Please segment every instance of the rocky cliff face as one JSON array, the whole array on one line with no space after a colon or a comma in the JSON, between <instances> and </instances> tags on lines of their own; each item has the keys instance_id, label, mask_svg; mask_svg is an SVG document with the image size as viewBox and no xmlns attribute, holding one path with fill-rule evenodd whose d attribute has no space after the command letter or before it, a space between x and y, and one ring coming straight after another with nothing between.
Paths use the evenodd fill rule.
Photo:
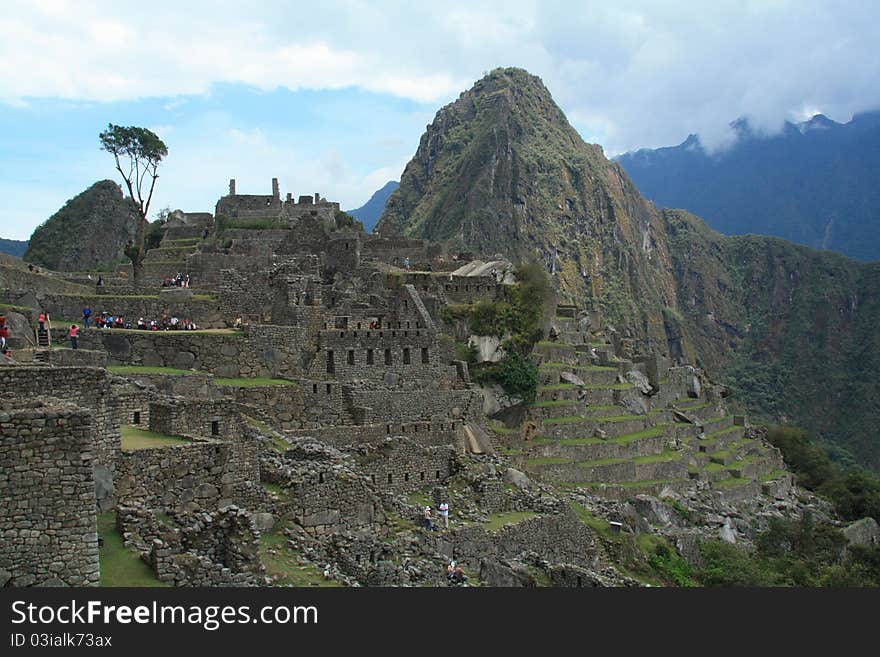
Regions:
<instances>
[{"instance_id":1,"label":"rocky cliff face","mask_svg":"<svg viewBox=\"0 0 880 657\"><path fill-rule=\"evenodd\" d=\"M404 171L398 190L390 197L377 228L383 234L398 234L442 241L465 250L505 254L516 259L537 261L555 274L561 293L583 305L598 305L610 322L667 350L663 308L676 306L676 293L668 253L661 237L663 229L657 210L639 194L620 166L606 159L600 146L586 144L571 126L540 79L520 69L496 69L439 112L422 137L417 152Z\"/></svg>"},{"instance_id":2,"label":"rocky cliff face","mask_svg":"<svg viewBox=\"0 0 880 657\"><path fill-rule=\"evenodd\" d=\"M92 270L110 265L124 257L124 245L135 236L138 219L130 202L125 199L119 186L110 179L98 182L66 203L62 208L34 231L24 256L25 260L59 271L75 271Z\"/></svg>"},{"instance_id":3,"label":"rocky cliff face","mask_svg":"<svg viewBox=\"0 0 880 657\"><path fill-rule=\"evenodd\" d=\"M539 261L552 271L562 295L582 307L599 307L608 322L646 347L705 365L710 374L730 383L743 406L762 419L803 424L826 440L849 448L863 464L880 467L880 442L874 437L874 420L880 412L880 388L873 374L880 360L878 331L880 266L860 264L833 253L819 252L771 237L722 237L694 216L682 211L659 211L641 195L619 165L607 160L598 146L583 143L539 79L519 69L497 69L438 112L402 176L400 188L391 196L378 227L383 234L402 234L440 240L464 249Z\"/></svg>"}]
</instances>

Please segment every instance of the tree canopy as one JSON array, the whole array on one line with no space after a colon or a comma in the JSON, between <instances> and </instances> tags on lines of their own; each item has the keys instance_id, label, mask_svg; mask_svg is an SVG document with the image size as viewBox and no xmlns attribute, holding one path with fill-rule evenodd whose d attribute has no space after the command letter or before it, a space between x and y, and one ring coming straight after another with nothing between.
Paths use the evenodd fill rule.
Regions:
<instances>
[{"instance_id":1,"label":"tree canopy","mask_svg":"<svg viewBox=\"0 0 880 657\"><path fill-rule=\"evenodd\" d=\"M101 148L114 156L117 169L125 180L130 196L138 204L142 220L146 219L158 175L158 166L168 153L167 146L157 135L148 129L132 126L125 127L110 123L107 130L99 134ZM121 159L128 158L128 170L126 173ZM146 179L149 175L149 189L147 190Z\"/></svg>"}]
</instances>

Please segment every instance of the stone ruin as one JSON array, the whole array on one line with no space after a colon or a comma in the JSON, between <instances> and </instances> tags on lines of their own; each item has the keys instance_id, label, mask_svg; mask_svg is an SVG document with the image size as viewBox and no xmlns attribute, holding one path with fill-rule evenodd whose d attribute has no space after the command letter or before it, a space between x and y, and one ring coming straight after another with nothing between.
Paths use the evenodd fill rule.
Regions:
<instances>
[{"instance_id":1,"label":"stone ruin","mask_svg":"<svg viewBox=\"0 0 880 657\"><path fill-rule=\"evenodd\" d=\"M604 331L599 314L559 305L547 340L534 349L542 381L535 404L518 404L496 387L475 385L454 345L486 342L458 321L443 321L443 307L501 299L514 281L511 264L495 256L479 260L418 240L365 235L320 194L282 198L276 178L270 195L238 195L233 179L213 214L172 212L159 247L148 252L144 287L135 289L123 266L97 292L83 275L34 274L4 263L0 268L0 294L32 324L39 308L62 320L75 320L84 306L129 318L178 316L193 320L200 330L81 329L78 350L44 348L24 329L11 336L13 361L0 369L0 537L0 585L97 585L100 579L97 514L115 514L115 529L161 581L178 585L264 585L279 580L262 563L282 551L343 584L395 585L442 584L448 559L466 563L472 577L491 584L583 586L637 584L614 569L593 531L572 511L573 502L640 532L645 524L631 519L629 498L672 498L703 510L706 520L699 529L662 525L683 546L695 533L728 531L746 541L755 531L743 521L737 505L758 514L795 512L791 477L760 432L726 410L723 391L693 368L623 343ZM454 527L441 532L419 530L424 504L452 503ZM160 277L180 270L192 278L188 290L163 290ZM48 337L64 346L66 322L55 320ZM131 435L147 435L147 446L130 444ZM642 510L656 520L663 514L649 504Z\"/></svg>"}]
</instances>

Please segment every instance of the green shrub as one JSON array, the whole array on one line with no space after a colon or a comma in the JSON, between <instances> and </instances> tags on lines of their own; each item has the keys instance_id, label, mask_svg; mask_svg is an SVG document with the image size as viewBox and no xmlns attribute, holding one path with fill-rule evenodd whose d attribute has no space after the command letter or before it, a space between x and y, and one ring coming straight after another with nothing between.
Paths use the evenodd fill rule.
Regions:
<instances>
[{"instance_id":1,"label":"green shrub","mask_svg":"<svg viewBox=\"0 0 880 657\"><path fill-rule=\"evenodd\" d=\"M529 403L535 400L539 380L538 367L526 357L516 352L511 352L497 364L477 370L474 378L480 383L497 383L509 394L520 398Z\"/></svg>"}]
</instances>

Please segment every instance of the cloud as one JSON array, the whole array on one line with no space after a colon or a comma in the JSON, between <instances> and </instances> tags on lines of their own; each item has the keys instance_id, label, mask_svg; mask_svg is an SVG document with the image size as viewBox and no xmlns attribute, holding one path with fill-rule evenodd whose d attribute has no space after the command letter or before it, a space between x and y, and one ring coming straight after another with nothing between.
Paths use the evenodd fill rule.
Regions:
<instances>
[{"instance_id":1,"label":"cloud","mask_svg":"<svg viewBox=\"0 0 880 657\"><path fill-rule=\"evenodd\" d=\"M187 207L214 202L237 171L240 189L266 187L274 174L293 188L317 189L355 208L389 178L396 178L419 141L402 109L393 118L406 130L376 123L387 105L335 107L325 96L312 109L339 123L339 137L294 132L302 114L290 118L290 131L265 121L263 113L214 125L210 116L193 118L224 84L264 93L270 103L278 89L301 93L304 104L314 90L360 90L416 104L408 109L423 127L437 110L495 66L521 66L540 76L586 141L601 143L609 156L637 148L674 144L697 132L708 146L720 149L734 138L728 122L746 116L757 131L774 132L785 119L802 119L817 108L836 121L847 121L855 111L880 107L880 59L876 54L880 25L876 0L814 0L620 1L511 0L505 3L453 0L444 3L344 0L307 4L205 0L139 3L6 0L0 21L0 101L9 110L39 113L42 99L67 100L73 108L105 104L128 109L126 123L137 123L139 110L148 99L157 98L165 114L140 121L173 130L174 143L162 184L162 198ZM18 167L0 154L4 169ZM406 139L408 147L395 146L394 137ZM177 124L189 115L190 125Z\"/></svg>"}]
</instances>

